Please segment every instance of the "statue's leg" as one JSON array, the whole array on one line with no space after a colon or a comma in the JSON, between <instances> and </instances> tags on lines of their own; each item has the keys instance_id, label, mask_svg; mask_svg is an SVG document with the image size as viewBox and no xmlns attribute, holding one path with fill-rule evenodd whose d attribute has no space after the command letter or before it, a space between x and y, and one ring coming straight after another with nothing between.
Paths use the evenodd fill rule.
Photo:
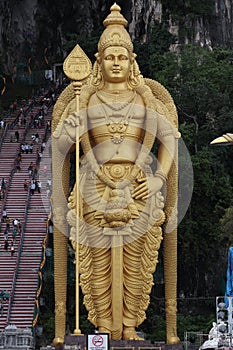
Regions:
<instances>
[{"instance_id":1,"label":"statue's leg","mask_svg":"<svg viewBox=\"0 0 233 350\"><path fill-rule=\"evenodd\" d=\"M55 227L54 230L54 278L55 300L55 337L53 343L56 346L63 344L64 340L65 331L66 323L66 300L67 278L67 237L62 233Z\"/></svg>"},{"instance_id":2,"label":"statue's leg","mask_svg":"<svg viewBox=\"0 0 233 350\"><path fill-rule=\"evenodd\" d=\"M92 287L93 299L97 314L97 327L100 332L109 333L111 338L112 322L111 295L111 250L106 248L93 248L92 251L93 264Z\"/></svg>"},{"instance_id":3,"label":"statue's leg","mask_svg":"<svg viewBox=\"0 0 233 350\"><path fill-rule=\"evenodd\" d=\"M57 346L63 343L66 330L66 301L67 279L68 239L68 226L66 220L67 202L65 198L68 196L69 182L69 155L64 160L64 156L57 152L55 147L53 144L53 190L52 199L53 207L54 239L54 274L55 308L55 337L53 342L55 346Z\"/></svg>"},{"instance_id":4,"label":"statue's leg","mask_svg":"<svg viewBox=\"0 0 233 350\"><path fill-rule=\"evenodd\" d=\"M167 332L167 343L170 344L179 343L180 341L177 335L177 300L176 302L177 296L177 233L175 229L173 232L164 234L164 266L165 288L166 324L167 329L166 334Z\"/></svg>"},{"instance_id":5,"label":"statue's leg","mask_svg":"<svg viewBox=\"0 0 233 350\"><path fill-rule=\"evenodd\" d=\"M158 260L158 252L162 239L162 231L160 226L152 226L149 230L136 240L124 246L124 322L123 339L140 339L137 335L135 328L139 326L146 318L145 311L147 310L149 303L151 290L153 283L153 276ZM146 225L143 227L138 226L141 232L145 229Z\"/></svg>"},{"instance_id":6,"label":"statue's leg","mask_svg":"<svg viewBox=\"0 0 233 350\"><path fill-rule=\"evenodd\" d=\"M127 340L134 339L138 339L135 328L137 325L138 319L138 315L140 312L140 303L142 296L142 287L141 264L141 260L142 248L144 244L143 236L141 238L130 243L125 245L124 248L123 267L124 265L124 293L123 316L123 322L124 326L123 333L123 339Z\"/></svg>"},{"instance_id":7,"label":"statue's leg","mask_svg":"<svg viewBox=\"0 0 233 350\"><path fill-rule=\"evenodd\" d=\"M89 309L88 319L98 328L99 332L109 333L111 338L112 324L112 314L111 291L111 259L110 238L107 236L103 236L103 229L100 225L99 220L95 219L94 211L84 215L85 224L85 234L87 239L86 244L88 244L90 251L90 257L88 263L89 269L86 273L86 276L91 269L91 273L89 278L85 280L85 270L83 270L84 275L81 274L81 285L83 293L85 296L85 305L88 311Z\"/></svg>"}]
</instances>

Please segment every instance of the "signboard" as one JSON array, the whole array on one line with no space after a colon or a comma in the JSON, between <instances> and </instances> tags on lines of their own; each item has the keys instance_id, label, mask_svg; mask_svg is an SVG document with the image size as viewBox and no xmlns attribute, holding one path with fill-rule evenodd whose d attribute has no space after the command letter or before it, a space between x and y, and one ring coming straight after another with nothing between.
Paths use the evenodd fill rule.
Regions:
<instances>
[{"instance_id":1,"label":"signboard","mask_svg":"<svg viewBox=\"0 0 233 350\"><path fill-rule=\"evenodd\" d=\"M88 334L87 337L87 350L108 350L109 348L109 334L97 333L95 334Z\"/></svg>"}]
</instances>

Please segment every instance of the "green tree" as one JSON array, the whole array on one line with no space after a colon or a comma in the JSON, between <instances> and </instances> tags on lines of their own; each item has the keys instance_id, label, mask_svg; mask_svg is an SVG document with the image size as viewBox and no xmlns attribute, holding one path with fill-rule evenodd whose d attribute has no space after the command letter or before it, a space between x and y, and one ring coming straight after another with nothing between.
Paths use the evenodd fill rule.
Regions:
<instances>
[{"instance_id":1,"label":"green tree","mask_svg":"<svg viewBox=\"0 0 233 350\"><path fill-rule=\"evenodd\" d=\"M180 129L184 141L190 153L194 174L194 186L192 200L186 215L179 227L179 288L185 289L185 293L189 295L215 295L221 292L222 278L225 274L225 270L227 258L227 248L230 243L231 237L222 232L220 221L226 210L232 203L233 163L230 148L209 146L211 141L225 132L233 132L233 106L231 78L233 74L232 52L225 50L216 50L212 52L202 48L193 46L186 46L178 53L164 52L159 55L159 65L155 59L151 65L147 64L146 69L153 67L149 74L166 86L174 99L178 110Z\"/></svg>"},{"instance_id":2,"label":"green tree","mask_svg":"<svg viewBox=\"0 0 233 350\"><path fill-rule=\"evenodd\" d=\"M93 62L95 58L94 55L97 51L97 47L101 31L99 30L94 33L93 32L91 36L83 35L79 35L75 33L68 33L66 36L66 40L64 45L64 49L69 53L78 43L80 46L92 62Z\"/></svg>"}]
</instances>

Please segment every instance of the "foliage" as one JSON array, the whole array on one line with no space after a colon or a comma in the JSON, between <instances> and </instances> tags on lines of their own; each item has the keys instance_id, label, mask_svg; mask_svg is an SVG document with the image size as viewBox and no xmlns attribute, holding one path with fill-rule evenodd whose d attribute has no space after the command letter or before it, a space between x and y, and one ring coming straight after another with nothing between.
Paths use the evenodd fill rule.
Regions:
<instances>
[{"instance_id":1,"label":"foliage","mask_svg":"<svg viewBox=\"0 0 233 350\"><path fill-rule=\"evenodd\" d=\"M231 79L233 74L232 51L219 49L214 51L210 51L196 46L186 46L178 53L166 51L164 44L158 44L163 50L150 56L148 50L143 50L143 58L140 62L140 68L144 76L152 77L166 86L173 97L178 110L180 129L183 139L190 154L194 175L194 184L192 200L185 217L179 227L178 247L179 255L179 289L184 289L187 295L214 295L222 293L222 281L225 275L227 260L227 250L232 243L232 236L221 228L222 224L221 219L228 207L232 206L233 180L233 161L231 155L231 149L223 147L214 147L209 145L211 141L224 133L233 131L233 102L232 98L233 90ZM162 40L161 36L158 40Z\"/></svg>"},{"instance_id":2,"label":"foliage","mask_svg":"<svg viewBox=\"0 0 233 350\"><path fill-rule=\"evenodd\" d=\"M229 177L224 176L222 169L218 169L218 174L213 172L211 161L208 157L209 152L202 150L192 157L194 170L194 187L192 199L187 215L181 223L179 229L179 256L178 260L179 272L179 289L183 288L188 295L202 296L209 295L222 295L220 280L225 274L226 264L227 260L226 249L230 244L231 238L227 233L221 231L220 221L225 209L231 201L232 193L232 187L230 184Z\"/></svg>"},{"instance_id":3,"label":"foliage","mask_svg":"<svg viewBox=\"0 0 233 350\"><path fill-rule=\"evenodd\" d=\"M179 337L181 341L184 341L184 336L185 332L198 332L208 334L212 326L212 323L215 319L215 313L212 307L207 307L207 301L204 301L205 304L201 303L202 309L197 310L200 312L192 314L192 309L193 311L195 303L193 301L189 309L186 301L187 306L183 308L182 313L178 313L177 320L177 332ZM166 328L165 313L164 300L154 300L152 299L147 312L147 318L144 322L140 327L140 330L144 332L146 336L146 338L153 342L160 341L165 341L166 337Z\"/></svg>"},{"instance_id":4,"label":"foliage","mask_svg":"<svg viewBox=\"0 0 233 350\"><path fill-rule=\"evenodd\" d=\"M41 297L44 299L44 303L40 306L40 310L38 324L43 326L43 337L37 340L37 345L39 344L40 346L45 345L51 343L54 337L55 332L54 315L55 302L54 301L54 280L53 271L50 262L48 262L48 256L45 267L45 270L43 274L43 285Z\"/></svg>"},{"instance_id":5,"label":"foliage","mask_svg":"<svg viewBox=\"0 0 233 350\"><path fill-rule=\"evenodd\" d=\"M215 315L211 314L206 316L198 315L193 316L191 315L186 316L182 315L178 315L177 320L178 335L181 340L185 340L183 339L185 332L199 332L204 334L208 334L212 326L212 323L215 319Z\"/></svg>"},{"instance_id":6,"label":"foliage","mask_svg":"<svg viewBox=\"0 0 233 350\"><path fill-rule=\"evenodd\" d=\"M204 334L208 334L212 326L212 322L216 319L214 313L206 316L201 315L193 315L195 316L190 315L186 316L187 315L178 315L177 320L177 333L181 341L184 341L184 336L185 332L199 332ZM149 318L148 324L150 324L150 328L146 328L146 331L150 331L146 334L146 338L153 342L164 340L166 339L166 323L165 318L159 315L154 313L153 316Z\"/></svg>"},{"instance_id":7,"label":"foliage","mask_svg":"<svg viewBox=\"0 0 233 350\"><path fill-rule=\"evenodd\" d=\"M179 111L180 123L189 123L187 119L192 119L196 118L198 125L203 127L201 130L207 135L210 141L217 129L233 128L231 115L232 109L232 85L229 80L233 73L233 67L231 58L219 59L222 53L221 50L213 52L197 47L191 46L187 46L179 53L166 53L159 59L164 61L162 65L157 65L156 75L158 80L164 84L172 94L174 98ZM206 140L204 135L200 135L199 140ZM154 76L154 69L149 73Z\"/></svg>"},{"instance_id":8,"label":"foliage","mask_svg":"<svg viewBox=\"0 0 233 350\"><path fill-rule=\"evenodd\" d=\"M163 53L168 51L171 44L175 43L175 39L173 35L169 33L163 24L156 22L150 33L148 35L148 40L146 43L142 43L138 40L134 40L134 50L137 54L137 60L141 69L142 69L145 76L150 76L150 78L154 78L154 72L158 69L153 69L161 64L163 68Z\"/></svg>"},{"instance_id":9,"label":"foliage","mask_svg":"<svg viewBox=\"0 0 233 350\"><path fill-rule=\"evenodd\" d=\"M100 31L95 32L97 33L92 33L91 37L89 37L82 35L78 35L75 33L71 33L67 34L66 39L66 41L64 45L64 49L69 53L78 43L80 46L87 55L91 61L94 61L94 55L97 51L97 47L100 35Z\"/></svg>"},{"instance_id":10,"label":"foliage","mask_svg":"<svg viewBox=\"0 0 233 350\"><path fill-rule=\"evenodd\" d=\"M226 209L224 214L222 218L220 219L221 227L223 234L228 235L232 233L233 231L233 206L231 206Z\"/></svg>"}]
</instances>

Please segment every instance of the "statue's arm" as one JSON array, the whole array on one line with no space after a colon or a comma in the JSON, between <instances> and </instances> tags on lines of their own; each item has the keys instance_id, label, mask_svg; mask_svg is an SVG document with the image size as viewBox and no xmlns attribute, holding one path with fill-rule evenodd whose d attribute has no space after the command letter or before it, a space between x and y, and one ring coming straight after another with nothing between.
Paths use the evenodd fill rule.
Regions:
<instances>
[{"instance_id":1,"label":"statue's arm","mask_svg":"<svg viewBox=\"0 0 233 350\"><path fill-rule=\"evenodd\" d=\"M177 129L163 116L158 115L157 132L157 138L160 144L160 146L158 152L158 156L157 169L155 175L159 174L164 177L164 181L165 181L171 168L175 155L176 145Z\"/></svg>"},{"instance_id":2,"label":"statue's arm","mask_svg":"<svg viewBox=\"0 0 233 350\"><path fill-rule=\"evenodd\" d=\"M158 159L157 165L157 169L153 177L146 177L139 180L138 179L139 185L134 192L133 197L137 199L146 199L150 197L160 191L163 186L166 182L168 174L170 170L174 159L176 147L176 137L177 131L172 125L164 116L158 115L157 124L157 137L160 144L157 157Z\"/></svg>"},{"instance_id":3,"label":"statue's arm","mask_svg":"<svg viewBox=\"0 0 233 350\"><path fill-rule=\"evenodd\" d=\"M53 145L57 150L63 154L67 154L67 150L76 142L77 134L80 138L83 133L84 126L83 125L83 116L81 116L81 111L76 112L76 101L73 94L73 87L69 85L63 92L56 103L54 107L53 118L53 124L52 122L53 132L52 134L53 138Z\"/></svg>"}]
</instances>

